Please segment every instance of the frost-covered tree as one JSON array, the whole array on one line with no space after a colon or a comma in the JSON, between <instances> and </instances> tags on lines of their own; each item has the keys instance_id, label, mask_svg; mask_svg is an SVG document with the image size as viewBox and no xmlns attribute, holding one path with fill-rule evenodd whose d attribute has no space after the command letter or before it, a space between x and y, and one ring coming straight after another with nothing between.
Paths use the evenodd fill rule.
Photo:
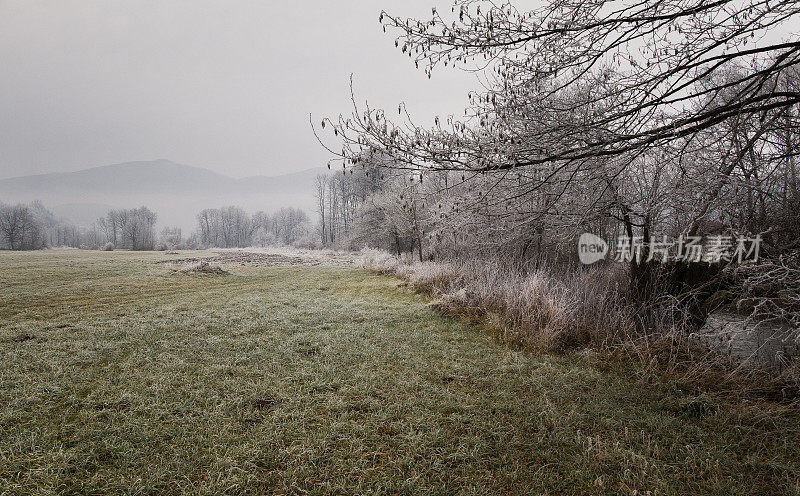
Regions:
<instances>
[{"instance_id":1,"label":"frost-covered tree","mask_svg":"<svg viewBox=\"0 0 800 496\"><path fill-rule=\"evenodd\" d=\"M155 248L156 237L155 232L156 214L146 207L144 206L134 209L116 209L109 211L107 215L96 222L99 230L103 232L105 239L117 248L132 250L151 250Z\"/></svg>"},{"instance_id":2,"label":"frost-covered tree","mask_svg":"<svg viewBox=\"0 0 800 496\"><path fill-rule=\"evenodd\" d=\"M395 44L428 74L441 65L483 70L487 90L472 94L463 118L437 118L433 127L416 126L401 104L397 114L367 107L335 120L323 120L317 132L331 132L338 145L328 147L345 169L391 168L444 184L435 194L441 235L448 230L480 249L539 255L543 245L556 245L589 228L612 235L628 233L648 238L661 233L701 234L704 227L717 222L731 229L763 233L773 254L790 247L797 231L784 220L798 202L796 147L799 135L797 70L800 47L795 26L800 25L800 8L793 2L648 0L643 2L549 1L536 8L521 11L512 4L467 0L455 2L450 13L434 11L430 20L401 19L387 14L380 16L386 28L399 33ZM774 31L783 30L787 37L777 41Z\"/></svg>"},{"instance_id":3,"label":"frost-covered tree","mask_svg":"<svg viewBox=\"0 0 800 496\"><path fill-rule=\"evenodd\" d=\"M32 208L24 204L8 205L0 204L0 248L15 250L32 250L41 249L46 246L45 232L42 223L36 216Z\"/></svg>"}]
</instances>

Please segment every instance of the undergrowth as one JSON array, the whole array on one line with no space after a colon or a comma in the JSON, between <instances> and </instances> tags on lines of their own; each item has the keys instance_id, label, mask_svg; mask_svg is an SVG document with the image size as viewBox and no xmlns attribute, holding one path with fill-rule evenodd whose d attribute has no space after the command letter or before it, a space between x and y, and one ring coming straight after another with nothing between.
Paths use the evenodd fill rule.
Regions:
<instances>
[{"instance_id":1,"label":"undergrowth","mask_svg":"<svg viewBox=\"0 0 800 496\"><path fill-rule=\"evenodd\" d=\"M729 356L706 346L695 334L695 329L678 303L665 298L656 305L636 304L629 294L629 276L623 266L611 264L587 270L576 270L556 275L544 269L530 270L492 260L474 260L442 262L416 262L376 250L364 249L358 262L363 268L403 278L417 290L427 292L435 298L432 306L444 314L482 320L499 339L514 346L548 352L568 352L580 349L590 349L601 353L604 358L619 363L637 363L641 375L653 374L699 392L711 392L737 398L753 398L792 402L800 398L800 371L796 365L777 372L759 365L738 363Z\"/></svg>"}]
</instances>

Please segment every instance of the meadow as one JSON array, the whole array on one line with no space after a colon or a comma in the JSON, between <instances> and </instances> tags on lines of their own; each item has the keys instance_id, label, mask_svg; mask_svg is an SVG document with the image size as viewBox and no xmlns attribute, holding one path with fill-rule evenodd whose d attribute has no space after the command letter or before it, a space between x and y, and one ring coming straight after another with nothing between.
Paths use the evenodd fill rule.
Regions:
<instances>
[{"instance_id":1,"label":"meadow","mask_svg":"<svg viewBox=\"0 0 800 496\"><path fill-rule=\"evenodd\" d=\"M565 354L544 354L521 350L494 339L481 324L439 315L428 297L400 280L342 263L252 263L246 258L227 257L223 273L182 271L187 262L164 262L215 256L212 252L150 253L50 250L24 253L0 252L0 494L800 494L800 424L796 408L765 402L733 401L644 376L632 366L608 361L588 351Z\"/></svg>"}]
</instances>

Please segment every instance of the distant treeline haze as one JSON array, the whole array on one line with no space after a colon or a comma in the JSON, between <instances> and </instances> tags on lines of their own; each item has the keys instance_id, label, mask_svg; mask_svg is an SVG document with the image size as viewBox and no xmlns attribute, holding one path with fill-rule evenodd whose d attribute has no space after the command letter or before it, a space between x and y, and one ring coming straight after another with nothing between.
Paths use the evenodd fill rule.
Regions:
<instances>
[{"instance_id":1,"label":"distant treeline haze","mask_svg":"<svg viewBox=\"0 0 800 496\"><path fill-rule=\"evenodd\" d=\"M0 205L0 250L34 250L52 247L64 247L88 249L164 250L173 249L190 249L216 247L238 247L276 245L299 245L310 246L318 243L307 214L298 208L283 208L272 214L260 211L251 216L240 207L233 206L202 210L197 216L197 230L185 238L181 229L177 227L164 227L158 234L156 230L157 214L145 206L132 209L112 209L90 227L78 226L68 220L56 218L41 202L37 201L30 204Z\"/></svg>"},{"instance_id":2,"label":"distant treeline haze","mask_svg":"<svg viewBox=\"0 0 800 496\"><path fill-rule=\"evenodd\" d=\"M246 247L254 245L262 246L280 244L291 245L301 242L309 243L311 239L312 228L307 214L302 210L295 208L284 208L271 215L260 211L251 216L240 207L229 206L217 209L206 209L197 214L198 230L198 243L202 246L225 247Z\"/></svg>"}]
</instances>

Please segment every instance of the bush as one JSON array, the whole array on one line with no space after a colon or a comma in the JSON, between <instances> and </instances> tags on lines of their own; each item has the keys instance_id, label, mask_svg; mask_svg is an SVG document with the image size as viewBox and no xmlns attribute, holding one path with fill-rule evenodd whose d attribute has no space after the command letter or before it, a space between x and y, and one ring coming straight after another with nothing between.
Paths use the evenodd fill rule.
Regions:
<instances>
[{"instance_id":1,"label":"bush","mask_svg":"<svg viewBox=\"0 0 800 496\"><path fill-rule=\"evenodd\" d=\"M113 251L115 248L114 244L110 242L108 242L103 246L103 250L106 251Z\"/></svg>"},{"instance_id":2,"label":"bush","mask_svg":"<svg viewBox=\"0 0 800 496\"><path fill-rule=\"evenodd\" d=\"M317 235L313 234L310 232L305 232L298 237L292 244L293 247L303 249L321 249L322 245Z\"/></svg>"},{"instance_id":3,"label":"bush","mask_svg":"<svg viewBox=\"0 0 800 496\"><path fill-rule=\"evenodd\" d=\"M689 388L788 401L800 398L800 362L788 359L780 373L754 364L744 367L723 352L711 348L697 336L695 325L685 311L687 304L665 294L648 304L639 303L630 293L630 275L626 265L608 264L558 273L543 269L530 270L490 260L475 259L467 261L439 262L416 262L408 258L399 258L381 250L363 249L356 264L364 268L398 276L417 289L429 292L437 298L431 305L443 313L481 319L503 340L523 347L548 351L565 351L585 347L604 351L603 360L639 361L647 373L656 372ZM794 309L791 303L797 303L797 277L793 263L782 261L740 267L736 275L745 282L738 285L744 301L759 288L756 306L766 313L766 317L794 323L788 315L776 312L775 308ZM767 291L765 281L781 280L782 291Z\"/></svg>"},{"instance_id":4,"label":"bush","mask_svg":"<svg viewBox=\"0 0 800 496\"><path fill-rule=\"evenodd\" d=\"M439 298L434 306L450 314L480 314L488 316L505 339L519 345L552 350L563 350L587 345L602 346L627 339L635 334L634 309L627 301L625 292L628 287L624 270L612 265L571 273L558 278L545 270L526 271L522 268L504 265L496 261L478 260L445 263L441 262L414 262L397 258L379 250L364 249L358 264L365 268L396 275L409 281L415 288L429 292Z\"/></svg>"}]
</instances>

